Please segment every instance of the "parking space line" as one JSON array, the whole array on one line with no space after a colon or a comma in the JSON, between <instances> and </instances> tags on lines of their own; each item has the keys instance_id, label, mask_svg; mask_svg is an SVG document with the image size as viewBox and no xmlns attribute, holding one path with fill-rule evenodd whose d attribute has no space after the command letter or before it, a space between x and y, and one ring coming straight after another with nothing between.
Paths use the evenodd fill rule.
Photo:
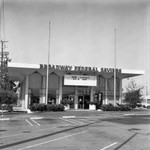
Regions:
<instances>
[{"instance_id":1,"label":"parking space line","mask_svg":"<svg viewBox=\"0 0 150 150\"><path fill-rule=\"evenodd\" d=\"M119 142L114 142L116 143L113 143L99 150L104 150L118 143Z\"/></svg>"},{"instance_id":2,"label":"parking space line","mask_svg":"<svg viewBox=\"0 0 150 150\"><path fill-rule=\"evenodd\" d=\"M40 124L34 120L32 118L31 120L39 126L40 126Z\"/></svg>"},{"instance_id":3,"label":"parking space line","mask_svg":"<svg viewBox=\"0 0 150 150\"><path fill-rule=\"evenodd\" d=\"M87 123L95 122L96 121L91 121L87 119L79 119Z\"/></svg>"},{"instance_id":4,"label":"parking space line","mask_svg":"<svg viewBox=\"0 0 150 150\"><path fill-rule=\"evenodd\" d=\"M58 119L60 119L67 122L74 124L78 124L76 123L66 119L60 118Z\"/></svg>"},{"instance_id":5,"label":"parking space line","mask_svg":"<svg viewBox=\"0 0 150 150\"><path fill-rule=\"evenodd\" d=\"M67 122L74 124L76 124L76 125L80 123L80 124L84 124L83 123L78 121L72 120L62 118L58 118L60 119Z\"/></svg>"},{"instance_id":6,"label":"parking space line","mask_svg":"<svg viewBox=\"0 0 150 150\"><path fill-rule=\"evenodd\" d=\"M17 136L24 135L26 133L19 133L21 134L17 134L5 136L1 136L0 139L12 137Z\"/></svg>"},{"instance_id":7,"label":"parking space line","mask_svg":"<svg viewBox=\"0 0 150 150\"><path fill-rule=\"evenodd\" d=\"M77 124L85 124L82 122L78 121L74 119L69 119L72 121L76 123Z\"/></svg>"},{"instance_id":8,"label":"parking space line","mask_svg":"<svg viewBox=\"0 0 150 150\"><path fill-rule=\"evenodd\" d=\"M33 126L33 124L26 119L26 123L27 121L29 125Z\"/></svg>"},{"instance_id":9,"label":"parking space line","mask_svg":"<svg viewBox=\"0 0 150 150\"><path fill-rule=\"evenodd\" d=\"M40 143L29 146L23 148L17 149L20 150L29 149L35 147L45 144L56 141L64 139L70 137L81 134L86 132L88 131L83 131L81 132L80 132L72 134L58 138L47 141Z\"/></svg>"}]
</instances>

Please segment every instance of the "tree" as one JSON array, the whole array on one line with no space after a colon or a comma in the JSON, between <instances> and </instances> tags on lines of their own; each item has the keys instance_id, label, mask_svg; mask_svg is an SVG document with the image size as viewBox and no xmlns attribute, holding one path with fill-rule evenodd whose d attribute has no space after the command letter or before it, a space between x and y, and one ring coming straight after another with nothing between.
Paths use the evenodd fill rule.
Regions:
<instances>
[{"instance_id":1,"label":"tree","mask_svg":"<svg viewBox=\"0 0 150 150\"><path fill-rule=\"evenodd\" d=\"M8 104L8 105L16 103L18 98L17 94L12 90L0 90L0 103L3 104Z\"/></svg>"},{"instance_id":2,"label":"tree","mask_svg":"<svg viewBox=\"0 0 150 150\"><path fill-rule=\"evenodd\" d=\"M143 99L142 91L143 87L141 86L137 86L137 85L134 80L131 80L127 87L126 86L126 91L127 91L124 95L124 102L128 103L132 108L135 108L137 104L137 103L141 103Z\"/></svg>"},{"instance_id":3,"label":"tree","mask_svg":"<svg viewBox=\"0 0 150 150\"><path fill-rule=\"evenodd\" d=\"M1 106L3 104L9 104L7 105L13 104L17 102L18 97L16 93L16 86L13 82L9 81L8 70L8 61L10 61L8 57L7 56L8 54L3 56L3 52L1 52L1 56L0 57L1 57L0 70L0 102Z\"/></svg>"}]
</instances>

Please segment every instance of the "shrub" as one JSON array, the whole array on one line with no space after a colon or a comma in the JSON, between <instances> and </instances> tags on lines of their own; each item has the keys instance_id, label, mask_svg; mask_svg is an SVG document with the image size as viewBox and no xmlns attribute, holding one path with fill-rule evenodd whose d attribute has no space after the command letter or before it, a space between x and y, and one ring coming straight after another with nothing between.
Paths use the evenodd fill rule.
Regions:
<instances>
[{"instance_id":1,"label":"shrub","mask_svg":"<svg viewBox=\"0 0 150 150\"><path fill-rule=\"evenodd\" d=\"M42 111L40 112L47 111L64 111L64 105L60 104L49 104L47 105L42 103L40 104L35 103L31 105L30 108L31 111Z\"/></svg>"},{"instance_id":2,"label":"shrub","mask_svg":"<svg viewBox=\"0 0 150 150\"><path fill-rule=\"evenodd\" d=\"M65 106L70 105L74 103L72 100L66 98L66 99L61 100L61 104L63 104Z\"/></svg>"},{"instance_id":3,"label":"shrub","mask_svg":"<svg viewBox=\"0 0 150 150\"><path fill-rule=\"evenodd\" d=\"M31 111L41 111L42 112L47 110L46 104L42 103L41 104L37 103L35 103L31 105L30 108Z\"/></svg>"},{"instance_id":4,"label":"shrub","mask_svg":"<svg viewBox=\"0 0 150 150\"><path fill-rule=\"evenodd\" d=\"M101 108L103 111L130 111L131 109L131 107L129 105L117 104L117 106L113 106L112 104L107 104L109 105L102 105Z\"/></svg>"},{"instance_id":5,"label":"shrub","mask_svg":"<svg viewBox=\"0 0 150 150\"><path fill-rule=\"evenodd\" d=\"M13 109L12 105L6 104L2 104L1 106L1 110L7 110L9 112L13 111Z\"/></svg>"},{"instance_id":6,"label":"shrub","mask_svg":"<svg viewBox=\"0 0 150 150\"><path fill-rule=\"evenodd\" d=\"M108 105L105 104L101 106L101 109L104 111L110 111L114 110L114 106L112 104L108 104Z\"/></svg>"},{"instance_id":7,"label":"shrub","mask_svg":"<svg viewBox=\"0 0 150 150\"><path fill-rule=\"evenodd\" d=\"M38 111L42 111L42 112L47 110L46 104L42 103L38 105Z\"/></svg>"},{"instance_id":8,"label":"shrub","mask_svg":"<svg viewBox=\"0 0 150 150\"><path fill-rule=\"evenodd\" d=\"M53 104L48 104L47 107L47 111L54 111L54 109L55 105Z\"/></svg>"},{"instance_id":9,"label":"shrub","mask_svg":"<svg viewBox=\"0 0 150 150\"><path fill-rule=\"evenodd\" d=\"M54 106L54 110L52 111L64 111L64 105L60 104L55 104Z\"/></svg>"},{"instance_id":10,"label":"shrub","mask_svg":"<svg viewBox=\"0 0 150 150\"><path fill-rule=\"evenodd\" d=\"M126 104L117 104L118 107L120 111L130 111L132 107L130 105Z\"/></svg>"}]
</instances>

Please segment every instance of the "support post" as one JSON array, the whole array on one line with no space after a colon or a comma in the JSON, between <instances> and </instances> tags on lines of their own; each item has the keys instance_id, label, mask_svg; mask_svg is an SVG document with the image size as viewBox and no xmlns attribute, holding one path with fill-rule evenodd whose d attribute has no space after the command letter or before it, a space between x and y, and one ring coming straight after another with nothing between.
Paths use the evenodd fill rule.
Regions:
<instances>
[{"instance_id":1,"label":"support post","mask_svg":"<svg viewBox=\"0 0 150 150\"><path fill-rule=\"evenodd\" d=\"M105 103L107 106L108 102L108 80L109 79L105 78Z\"/></svg>"},{"instance_id":2,"label":"support post","mask_svg":"<svg viewBox=\"0 0 150 150\"><path fill-rule=\"evenodd\" d=\"M94 92L93 91L93 87L91 87L90 94L90 102L93 102L94 101L93 96Z\"/></svg>"},{"instance_id":3,"label":"support post","mask_svg":"<svg viewBox=\"0 0 150 150\"><path fill-rule=\"evenodd\" d=\"M78 109L78 88L76 86L75 93L75 109Z\"/></svg>"},{"instance_id":4,"label":"support post","mask_svg":"<svg viewBox=\"0 0 150 150\"><path fill-rule=\"evenodd\" d=\"M26 75L25 80L25 109L28 109L28 101L29 97L28 93L29 83L29 75Z\"/></svg>"},{"instance_id":5,"label":"support post","mask_svg":"<svg viewBox=\"0 0 150 150\"><path fill-rule=\"evenodd\" d=\"M122 79L120 79L119 88L119 104L122 104Z\"/></svg>"},{"instance_id":6,"label":"support post","mask_svg":"<svg viewBox=\"0 0 150 150\"><path fill-rule=\"evenodd\" d=\"M57 101L57 104L61 104L60 103L62 99L62 76L60 76L59 79L59 97Z\"/></svg>"}]
</instances>

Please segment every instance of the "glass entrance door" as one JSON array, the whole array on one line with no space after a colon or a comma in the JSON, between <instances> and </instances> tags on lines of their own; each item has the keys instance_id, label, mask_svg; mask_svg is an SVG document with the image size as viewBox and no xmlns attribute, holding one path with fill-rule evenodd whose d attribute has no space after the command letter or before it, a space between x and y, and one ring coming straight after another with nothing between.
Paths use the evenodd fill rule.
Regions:
<instances>
[{"instance_id":1,"label":"glass entrance door","mask_svg":"<svg viewBox=\"0 0 150 150\"><path fill-rule=\"evenodd\" d=\"M91 95L84 95L84 109L89 109L90 96Z\"/></svg>"},{"instance_id":2,"label":"glass entrance door","mask_svg":"<svg viewBox=\"0 0 150 150\"><path fill-rule=\"evenodd\" d=\"M78 108L81 109L89 109L90 95L82 95L78 96Z\"/></svg>"},{"instance_id":3,"label":"glass entrance door","mask_svg":"<svg viewBox=\"0 0 150 150\"><path fill-rule=\"evenodd\" d=\"M84 109L84 97L85 96L81 95L79 96L78 97L78 108L80 109Z\"/></svg>"},{"instance_id":4,"label":"glass entrance door","mask_svg":"<svg viewBox=\"0 0 150 150\"><path fill-rule=\"evenodd\" d=\"M71 99L72 103L70 104L70 108L73 109L74 108L75 96L73 95L69 95L68 97L70 101Z\"/></svg>"}]
</instances>

